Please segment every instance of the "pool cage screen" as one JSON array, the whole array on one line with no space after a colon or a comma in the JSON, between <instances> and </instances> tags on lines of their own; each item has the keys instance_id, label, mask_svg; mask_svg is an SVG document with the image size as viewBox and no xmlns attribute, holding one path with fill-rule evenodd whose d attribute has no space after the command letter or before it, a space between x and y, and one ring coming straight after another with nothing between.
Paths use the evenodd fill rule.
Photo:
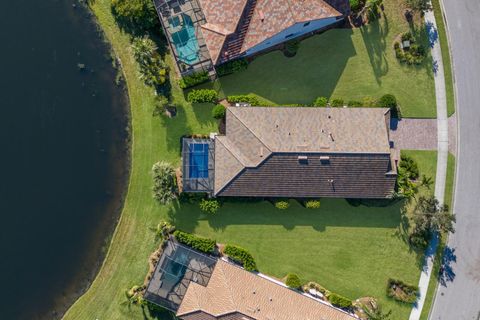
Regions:
<instances>
[{"instance_id":1,"label":"pool cage screen","mask_svg":"<svg viewBox=\"0 0 480 320\"><path fill-rule=\"evenodd\" d=\"M155 5L157 12L178 66L179 70L182 75L202 71L213 71L214 67L205 41L201 31L201 25L207 22L197 0L154 0Z\"/></svg>"},{"instance_id":2,"label":"pool cage screen","mask_svg":"<svg viewBox=\"0 0 480 320\"><path fill-rule=\"evenodd\" d=\"M214 141L210 139L206 139L184 138L182 142L182 155L183 163L182 167L183 183L183 191L188 192L203 192L212 193L214 185Z\"/></svg>"}]
</instances>

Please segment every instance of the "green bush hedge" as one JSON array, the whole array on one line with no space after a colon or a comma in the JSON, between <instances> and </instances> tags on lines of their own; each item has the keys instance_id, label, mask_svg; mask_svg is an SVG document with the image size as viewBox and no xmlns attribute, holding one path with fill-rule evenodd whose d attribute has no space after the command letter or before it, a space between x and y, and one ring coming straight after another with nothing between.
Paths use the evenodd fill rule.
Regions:
<instances>
[{"instance_id":1,"label":"green bush hedge","mask_svg":"<svg viewBox=\"0 0 480 320\"><path fill-rule=\"evenodd\" d=\"M226 109L225 106L221 105L222 104L217 104L212 110L212 117L216 119L222 119L224 118L226 113Z\"/></svg>"},{"instance_id":2,"label":"green bush hedge","mask_svg":"<svg viewBox=\"0 0 480 320\"><path fill-rule=\"evenodd\" d=\"M276 200L274 203L275 207L278 209L283 210L288 209L290 205L289 201L285 199L280 199L282 200Z\"/></svg>"},{"instance_id":3,"label":"green bush hedge","mask_svg":"<svg viewBox=\"0 0 480 320\"><path fill-rule=\"evenodd\" d=\"M287 282L285 282L287 286L294 289L298 289L301 288L302 284L298 275L293 273L289 273L287 276L286 281Z\"/></svg>"},{"instance_id":4,"label":"green bush hedge","mask_svg":"<svg viewBox=\"0 0 480 320\"><path fill-rule=\"evenodd\" d=\"M215 68L218 76L222 76L226 75L240 71L245 70L248 68L248 61L245 59L237 59L239 60L234 60L221 65Z\"/></svg>"},{"instance_id":5,"label":"green bush hedge","mask_svg":"<svg viewBox=\"0 0 480 320\"><path fill-rule=\"evenodd\" d=\"M256 96L252 94L247 94L249 95L232 95L227 97L227 101L230 103L236 103L243 102L251 104L253 106L261 106L261 103L257 96Z\"/></svg>"},{"instance_id":6,"label":"green bush hedge","mask_svg":"<svg viewBox=\"0 0 480 320\"><path fill-rule=\"evenodd\" d=\"M337 98L332 100L331 101L330 103L331 107L343 107L344 105L344 100L342 99Z\"/></svg>"},{"instance_id":7,"label":"green bush hedge","mask_svg":"<svg viewBox=\"0 0 480 320\"><path fill-rule=\"evenodd\" d=\"M200 210L203 212L211 214L215 214L219 209L220 207L220 203L217 201L219 200L211 199L201 199L200 203L199 204Z\"/></svg>"},{"instance_id":8,"label":"green bush hedge","mask_svg":"<svg viewBox=\"0 0 480 320\"><path fill-rule=\"evenodd\" d=\"M192 103L215 103L218 99L218 94L215 90L211 89L200 89L196 90L193 90L188 93L187 100Z\"/></svg>"},{"instance_id":9,"label":"green bush hedge","mask_svg":"<svg viewBox=\"0 0 480 320\"><path fill-rule=\"evenodd\" d=\"M325 97L319 97L314 101L313 105L316 107L326 107L328 104L328 99Z\"/></svg>"},{"instance_id":10,"label":"green bush hedge","mask_svg":"<svg viewBox=\"0 0 480 320\"><path fill-rule=\"evenodd\" d=\"M304 204L306 208L311 209L316 209L320 208L321 202L320 204L320 200L306 200Z\"/></svg>"},{"instance_id":11,"label":"green bush hedge","mask_svg":"<svg viewBox=\"0 0 480 320\"><path fill-rule=\"evenodd\" d=\"M351 300L347 298L342 296L335 293L330 293L327 298L328 298L329 302L333 305L340 308L351 308L352 306L352 302Z\"/></svg>"},{"instance_id":12,"label":"green bush hedge","mask_svg":"<svg viewBox=\"0 0 480 320\"><path fill-rule=\"evenodd\" d=\"M393 298L394 300L406 303L415 303L417 299L417 295L419 294L419 290L417 286L407 284L400 280L390 278L387 282L387 296Z\"/></svg>"},{"instance_id":13,"label":"green bush hedge","mask_svg":"<svg viewBox=\"0 0 480 320\"><path fill-rule=\"evenodd\" d=\"M190 75L184 76L179 80L179 87L183 89L195 86L202 83L209 81L210 79L207 71L201 71L203 72L198 72Z\"/></svg>"},{"instance_id":14,"label":"green bush hedge","mask_svg":"<svg viewBox=\"0 0 480 320\"><path fill-rule=\"evenodd\" d=\"M244 269L248 271L258 271L255 261L252 255L246 250L240 247L233 245L231 245L227 244L224 250L224 254L225 254L230 258L235 261L242 264Z\"/></svg>"},{"instance_id":15,"label":"green bush hedge","mask_svg":"<svg viewBox=\"0 0 480 320\"><path fill-rule=\"evenodd\" d=\"M391 116L395 118L401 119L401 112L397 102L397 100L395 96L391 94L386 94L379 99L379 106L386 108L389 108L391 111Z\"/></svg>"},{"instance_id":16,"label":"green bush hedge","mask_svg":"<svg viewBox=\"0 0 480 320\"><path fill-rule=\"evenodd\" d=\"M356 100L351 100L349 101L348 101L347 105L350 107L362 107L363 105L364 104L360 101Z\"/></svg>"},{"instance_id":17,"label":"green bush hedge","mask_svg":"<svg viewBox=\"0 0 480 320\"><path fill-rule=\"evenodd\" d=\"M179 242L198 250L207 253L213 253L215 249L216 244L215 240L210 239L193 235L194 234L186 233L178 230L173 233L175 237Z\"/></svg>"}]
</instances>

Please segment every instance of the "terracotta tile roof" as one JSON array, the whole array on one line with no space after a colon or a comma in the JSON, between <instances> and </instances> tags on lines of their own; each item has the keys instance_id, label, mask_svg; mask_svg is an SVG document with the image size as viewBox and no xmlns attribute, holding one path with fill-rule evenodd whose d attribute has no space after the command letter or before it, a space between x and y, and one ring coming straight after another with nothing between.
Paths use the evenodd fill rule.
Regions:
<instances>
[{"instance_id":1,"label":"terracotta tile roof","mask_svg":"<svg viewBox=\"0 0 480 320\"><path fill-rule=\"evenodd\" d=\"M199 0L202 10L206 18L208 24L215 25L225 30L226 34L235 32L238 23L242 12L248 0Z\"/></svg>"},{"instance_id":2,"label":"terracotta tile roof","mask_svg":"<svg viewBox=\"0 0 480 320\"><path fill-rule=\"evenodd\" d=\"M247 50L291 26L297 23L331 17L341 16L343 15L322 0L257 0L255 10L247 31L242 48L242 52Z\"/></svg>"},{"instance_id":3,"label":"terracotta tile roof","mask_svg":"<svg viewBox=\"0 0 480 320\"><path fill-rule=\"evenodd\" d=\"M209 24L207 24L201 27L203 37L207 46L210 56L213 62L216 63L224 44L226 36L220 32L216 31L213 31L213 29L218 29L211 26L208 26L211 28L203 27Z\"/></svg>"},{"instance_id":4,"label":"terracotta tile roof","mask_svg":"<svg viewBox=\"0 0 480 320\"><path fill-rule=\"evenodd\" d=\"M236 314L240 313L248 317L258 320L294 320L298 319L307 320L354 320L353 316L329 305L300 294L279 284L247 271L222 260L218 260L208 285L204 287L195 283L191 283L177 312L177 316L181 317L201 311L218 318L226 314Z\"/></svg>"}]
</instances>

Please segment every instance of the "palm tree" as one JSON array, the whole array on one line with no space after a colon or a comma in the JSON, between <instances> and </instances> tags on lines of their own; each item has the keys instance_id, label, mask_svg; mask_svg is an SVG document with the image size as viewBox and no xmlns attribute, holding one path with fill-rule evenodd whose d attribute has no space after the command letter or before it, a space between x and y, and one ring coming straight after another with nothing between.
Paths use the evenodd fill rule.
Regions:
<instances>
[{"instance_id":1,"label":"palm tree","mask_svg":"<svg viewBox=\"0 0 480 320\"><path fill-rule=\"evenodd\" d=\"M386 320L390 319L392 312L390 309L387 313L383 313L382 310L381 306L371 302L369 304L370 306L363 304L361 306L364 312L367 316L369 320Z\"/></svg>"},{"instance_id":2,"label":"palm tree","mask_svg":"<svg viewBox=\"0 0 480 320\"><path fill-rule=\"evenodd\" d=\"M428 177L424 175L422 175L421 185L427 187L425 188L430 189L432 184L433 184L433 181L431 177Z\"/></svg>"},{"instance_id":3,"label":"palm tree","mask_svg":"<svg viewBox=\"0 0 480 320\"><path fill-rule=\"evenodd\" d=\"M376 15L378 12L378 8L382 5L383 1L384 0L367 0L364 7L362 9L358 14L357 17L363 16L367 13Z\"/></svg>"},{"instance_id":4,"label":"palm tree","mask_svg":"<svg viewBox=\"0 0 480 320\"><path fill-rule=\"evenodd\" d=\"M132 45L133 53L136 59L141 65L150 63L151 59L153 58L155 54L157 49L158 49L156 45L147 35L143 37L133 39Z\"/></svg>"}]
</instances>

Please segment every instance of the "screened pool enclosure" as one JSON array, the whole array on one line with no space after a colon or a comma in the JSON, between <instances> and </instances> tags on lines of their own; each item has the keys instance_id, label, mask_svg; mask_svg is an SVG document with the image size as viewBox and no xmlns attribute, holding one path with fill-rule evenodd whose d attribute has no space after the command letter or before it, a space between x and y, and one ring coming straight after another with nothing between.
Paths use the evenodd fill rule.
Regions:
<instances>
[{"instance_id":1,"label":"screened pool enclosure","mask_svg":"<svg viewBox=\"0 0 480 320\"><path fill-rule=\"evenodd\" d=\"M214 183L214 142L210 139L206 139L184 138L182 144L182 152L183 164L182 168L183 180L183 191L190 192L205 192L210 193L213 191Z\"/></svg>"}]
</instances>

